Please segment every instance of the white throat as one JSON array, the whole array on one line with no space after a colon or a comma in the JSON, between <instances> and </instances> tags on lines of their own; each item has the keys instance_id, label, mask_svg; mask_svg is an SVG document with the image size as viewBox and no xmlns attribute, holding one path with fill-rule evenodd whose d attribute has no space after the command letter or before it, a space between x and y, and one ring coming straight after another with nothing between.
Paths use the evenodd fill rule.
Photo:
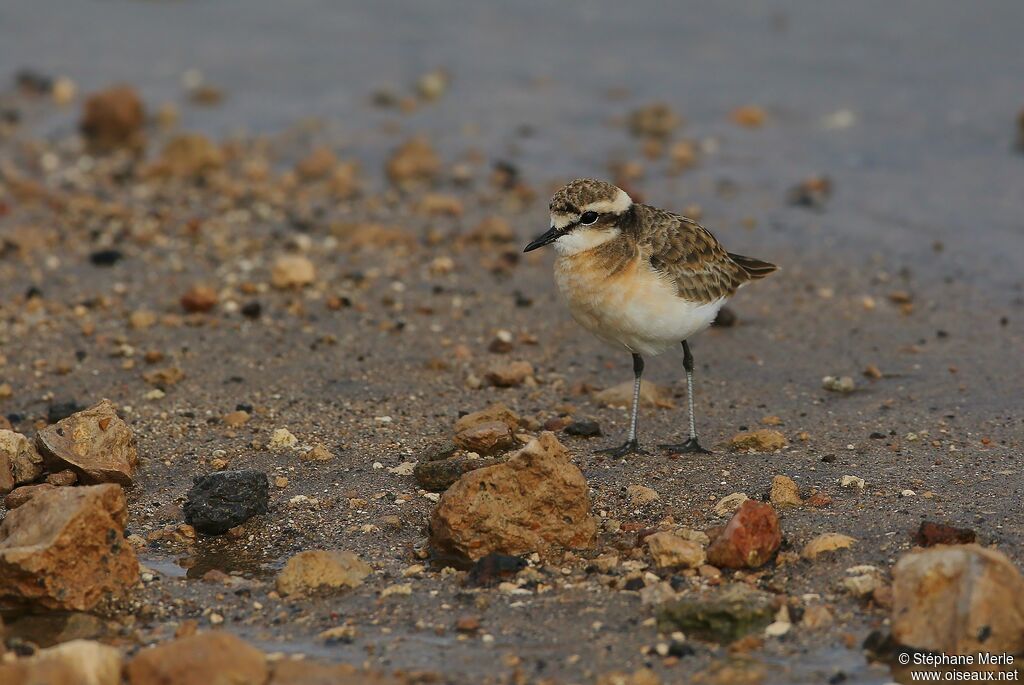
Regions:
<instances>
[{"instance_id":1,"label":"white throat","mask_svg":"<svg viewBox=\"0 0 1024 685\"><path fill-rule=\"evenodd\" d=\"M559 255L567 257L595 248L619 236L622 231L618 228L603 228L599 229L580 227L558 238L553 244Z\"/></svg>"}]
</instances>

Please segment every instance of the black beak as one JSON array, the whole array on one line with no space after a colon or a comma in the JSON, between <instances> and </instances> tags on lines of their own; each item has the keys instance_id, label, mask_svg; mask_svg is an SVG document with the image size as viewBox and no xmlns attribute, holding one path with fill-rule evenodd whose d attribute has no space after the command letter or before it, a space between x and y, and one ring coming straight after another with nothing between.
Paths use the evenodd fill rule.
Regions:
<instances>
[{"instance_id":1,"label":"black beak","mask_svg":"<svg viewBox=\"0 0 1024 685\"><path fill-rule=\"evenodd\" d=\"M527 245L524 250L524 253L534 250L547 245L555 241L560 235L559 229L552 227L550 229Z\"/></svg>"}]
</instances>

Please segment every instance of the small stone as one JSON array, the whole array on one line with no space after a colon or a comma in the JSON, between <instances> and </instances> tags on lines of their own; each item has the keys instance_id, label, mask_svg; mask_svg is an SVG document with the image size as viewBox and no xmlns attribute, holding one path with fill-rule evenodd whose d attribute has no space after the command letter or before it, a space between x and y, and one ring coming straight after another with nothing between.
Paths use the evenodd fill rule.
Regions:
<instances>
[{"instance_id":1,"label":"small stone","mask_svg":"<svg viewBox=\"0 0 1024 685\"><path fill-rule=\"evenodd\" d=\"M409 462L403 462L397 466L388 468L388 472L397 475L404 476L413 475L415 469L416 463L411 461Z\"/></svg>"},{"instance_id":2,"label":"small stone","mask_svg":"<svg viewBox=\"0 0 1024 685\"><path fill-rule=\"evenodd\" d=\"M598 437L602 435L602 431L599 423L593 420L579 419L574 419L570 424L565 427L564 432L568 435L585 438Z\"/></svg>"},{"instance_id":3,"label":"small stone","mask_svg":"<svg viewBox=\"0 0 1024 685\"><path fill-rule=\"evenodd\" d=\"M499 421L492 421L485 423L481 423L457 433L454 439L456 445L465 450L475 452L482 455L487 455L509 449L516 444L511 431L506 423Z\"/></svg>"},{"instance_id":4,"label":"small stone","mask_svg":"<svg viewBox=\"0 0 1024 685\"><path fill-rule=\"evenodd\" d=\"M822 380L822 387L830 392L843 393L849 393L855 391L855 383L852 377L848 376L837 377L829 376L825 376Z\"/></svg>"},{"instance_id":5,"label":"small stone","mask_svg":"<svg viewBox=\"0 0 1024 685\"><path fill-rule=\"evenodd\" d=\"M643 506L659 500L660 496L654 489L640 485L629 485L626 490L630 503L634 506Z\"/></svg>"},{"instance_id":6,"label":"small stone","mask_svg":"<svg viewBox=\"0 0 1024 685\"><path fill-rule=\"evenodd\" d=\"M145 330L150 328L156 324L158 320L156 314L147 310L136 310L129 315L129 323L130 327L136 330Z\"/></svg>"},{"instance_id":7,"label":"small stone","mask_svg":"<svg viewBox=\"0 0 1024 685\"><path fill-rule=\"evenodd\" d=\"M183 508L186 521L198 531L208 535L220 535L254 517L267 512L269 500L269 487L266 475L258 471L222 471L195 478Z\"/></svg>"},{"instance_id":8,"label":"small stone","mask_svg":"<svg viewBox=\"0 0 1024 685\"><path fill-rule=\"evenodd\" d=\"M867 597L884 584L880 570L876 567L869 565L861 565L846 569L844 578L840 580L839 587L847 593L855 597L862 598Z\"/></svg>"},{"instance_id":9,"label":"small stone","mask_svg":"<svg viewBox=\"0 0 1024 685\"><path fill-rule=\"evenodd\" d=\"M316 443L307 451L300 453L299 457L301 461L323 462L332 460L334 456L326 447L319 443Z\"/></svg>"},{"instance_id":10,"label":"small stone","mask_svg":"<svg viewBox=\"0 0 1024 685\"><path fill-rule=\"evenodd\" d=\"M489 368L485 375L486 380L492 385L498 387L518 387L533 378L534 370L532 364L526 361L513 361L511 362L500 362L493 365Z\"/></svg>"},{"instance_id":11,"label":"small stone","mask_svg":"<svg viewBox=\"0 0 1024 685\"><path fill-rule=\"evenodd\" d=\"M629 128L634 135L641 137L666 138L670 136L681 123L681 119L671 106L665 103L658 102L638 108L631 112L628 119Z\"/></svg>"},{"instance_id":12,"label":"small stone","mask_svg":"<svg viewBox=\"0 0 1024 685\"><path fill-rule=\"evenodd\" d=\"M126 665L125 674L129 685L180 685L199 683L234 685L266 683L270 674L267 660L263 653L239 638L225 631L218 630L191 635L142 650Z\"/></svg>"},{"instance_id":13,"label":"small stone","mask_svg":"<svg viewBox=\"0 0 1024 685\"><path fill-rule=\"evenodd\" d=\"M45 481L49 484L60 487L75 485L78 481L78 476L73 470L67 469L65 470L47 475Z\"/></svg>"},{"instance_id":14,"label":"small stone","mask_svg":"<svg viewBox=\"0 0 1024 685\"><path fill-rule=\"evenodd\" d=\"M412 585L408 583L397 583L385 587L381 590L380 597L385 598L391 596L408 596L412 594Z\"/></svg>"},{"instance_id":15,"label":"small stone","mask_svg":"<svg viewBox=\"0 0 1024 685\"><path fill-rule=\"evenodd\" d=\"M36 446L48 469L52 472L69 469L75 472L81 482L88 484L113 482L128 486L132 483L138 460L135 438L130 427L118 417L113 404L108 400L103 400L92 407L74 414L39 431L36 437Z\"/></svg>"},{"instance_id":16,"label":"small stone","mask_svg":"<svg viewBox=\"0 0 1024 685\"><path fill-rule=\"evenodd\" d=\"M647 537L646 542L657 567L662 568L696 568L704 564L706 557L704 549L699 543L684 539L670 532L659 532Z\"/></svg>"},{"instance_id":17,"label":"small stone","mask_svg":"<svg viewBox=\"0 0 1024 685\"><path fill-rule=\"evenodd\" d=\"M248 411L238 410L237 411L231 412L222 416L221 421L226 425L233 428L237 428L243 426L250 420L251 416Z\"/></svg>"},{"instance_id":18,"label":"small stone","mask_svg":"<svg viewBox=\"0 0 1024 685\"><path fill-rule=\"evenodd\" d=\"M481 627L481 623L479 617L470 615L465 615L458 618L456 622L456 630L461 633L476 633Z\"/></svg>"},{"instance_id":19,"label":"small stone","mask_svg":"<svg viewBox=\"0 0 1024 685\"><path fill-rule=\"evenodd\" d=\"M278 428L273 431L268 446L272 451L281 451L294 448L298 445L298 439L287 428Z\"/></svg>"},{"instance_id":20,"label":"small stone","mask_svg":"<svg viewBox=\"0 0 1024 685\"><path fill-rule=\"evenodd\" d=\"M739 492L730 494L718 501L714 507L714 512L719 516L727 516L731 515L745 502L750 498L744 493Z\"/></svg>"},{"instance_id":21,"label":"small stone","mask_svg":"<svg viewBox=\"0 0 1024 685\"><path fill-rule=\"evenodd\" d=\"M306 595L312 592L324 589L351 588L359 587L367 576L372 572L372 568L351 552L338 550L309 550L297 554L289 558L276 580L276 590L283 595Z\"/></svg>"},{"instance_id":22,"label":"small stone","mask_svg":"<svg viewBox=\"0 0 1024 685\"><path fill-rule=\"evenodd\" d=\"M173 136L165 143L154 169L160 173L181 178L190 178L201 177L210 172L221 168L224 164L224 154L219 147L203 134L197 133L184 133Z\"/></svg>"},{"instance_id":23,"label":"small stone","mask_svg":"<svg viewBox=\"0 0 1024 685\"><path fill-rule=\"evenodd\" d=\"M840 482L841 487L848 488L864 489L866 486L865 480L859 477L851 475L845 475L841 477Z\"/></svg>"},{"instance_id":24,"label":"small stone","mask_svg":"<svg viewBox=\"0 0 1024 685\"><path fill-rule=\"evenodd\" d=\"M395 150L387 162L386 172L389 179L394 185L402 186L433 181L441 173L441 162L433 148L427 140L419 136L408 141Z\"/></svg>"},{"instance_id":25,"label":"small stone","mask_svg":"<svg viewBox=\"0 0 1024 685\"><path fill-rule=\"evenodd\" d=\"M976 533L972 529L955 527L951 525L927 521L923 521L913 537L913 543L922 547L931 547L937 545L947 545L968 544L976 542Z\"/></svg>"},{"instance_id":26,"label":"small stone","mask_svg":"<svg viewBox=\"0 0 1024 685\"><path fill-rule=\"evenodd\" d=\"M180 302L182 307L186 312L193 313L203 313L208 312L214 308L218 302L218 297L216 291L207 286L201 285L194 286L182 296Z\"/></svg>"},{"instance_id":27,"label":"small stone","mask_svg":"<svg viewBox=\"0 0 1024 685\"><path fill-rule=\"evenodd\" d=\"M831 626L834 620L833 614L826 606L819 604L814 604L805 608L803 616L800 623L802 627L811 630L820 630Z\"/></svg>"},{"instance_id":28,"label":"small stone","mask_svg":"<svg viewBox=\"0 0 1024 685\"><path fill-rule=\"evenodd\" d=\"M37 652L31 656L6 663L0 662L0 682L10 685L121 685L122 656L119 649L90 640L75 639Z\"/></svg>"},{"instance_id":29,"label":"small stone","mask_svg":"<svg viewBox=\"0 0 1024 685\"><path fill-rule=\"evenodd\" d=\"M803 548L801 555L804 559L810 560L814 560L822 554L842 549L850 548L857 540L849 536L837 533L823 533L810 540Z\"/></svg>"},{"instance_id":30,"label":"small stone","mask_svg":"<svg viewBox=\"0 0 1024 685\"><path fill-rule=\"evenodd\" d=\"M787 193L787 202L792 205L816 209L820 209L824 207L832 193L832 181L826 176L811 176L790 189Z\"/></svg>"},{"instance_id":31,"label":"small stone","mask_svg":"<svg viewBox=\"0 0 1024 685\"><path fill-rule=\"evenodd\" d=\"M751 588L745 584L734 583L718 591L687 596L663 605L657 612L658 630L663 633L680 631L687 635L711 641L729 643L749 634L760 632L773 621L775 613L774 602L771 595Z\"/></svg>"},{"instance_id":32,"label":"small stone","mask_svg":"<svg viewBox=\"0 0 1024 685\"><path fill-rule=\"evenodd\" d=\"M466 581L470 587L492 587L514 576L528 566L526 560L519 556L505 554L498 552L491 552L477 560L470 569Z\"/></svg>"},{"instance_id":33,"label":"small stone","mask_svg":"<svg viewBox=\"0 0 1024 685\"><path fill-rule=\"evenodd\" d=\"M730 115L731 120L738 125L747 128L758 128L763 125L767 117L765 110L761 107L756 105L746 105L734 109Z\"/></svg>"},{"instance_id":34,"label":"small stone","mask_svg":"<svg viewBox=\"0 0 1024 685\"><path fill-rule=\"evenodd\" d=\"M488 346L489 351L496 354L506 354L510 352L514 349L514 339L512 333L506 330L499 330Z\"/></svg>"},{"instance_id":35,"label":"small stone","mask_svg":"<svg viewBox=\"0 0 1024 685\"><path fill-rule=\"evenodd\" d=\"M316 277L315 267L311 260L301 255L283 255L276 260L271 270L271 286L280 289L287 289L300 288L313 283Z\"/></svg>"},{"instance_id":36,"label":"small stone","mask_svg":"<svg viewBox=\"0 0 1024 685\"><path fill-rule=\"evenodd\" d=\"M634 381L628 381L599 392L594 396L594 400L601 406L627 408L631 408L634 389ZM642 380L640 395L640 405L649 407L668 408L674 407L671 390Z\"/></svg>"},{"instance_id":37,"label":"small stone","mask_svg":"<svg viewBox=\"0 0 1024 685\"><path fill-rule=\"evenodd\" d=\"M57 486L47 483L42 483L34 485L26 485L18 487L11 491L4 499L4 506L10 511L19 507L29 501L32 497L41 492L55 489Z\"/></svg>"},{"instance_id":38,"label":"small stone","mask_svg":"<svg viewBox=\"0 0 1024 685\"><path fill-rule=\"evenodd\" d=\"M307 156L303 158L296 164L295 169L296 174L303 180L310 181L321 179L327 177L337 164L338 160L334 153L329 148L323 147L317 147L310 152Z\"/></svg>"},{"instance_id":39,"label":"small stone","mask_svg":"<svg viewBox=\"0 0 1024 685\"><path fill-rule=\"evenodd\" d=\"M827 494L822 492L818 492L813 494L805 501L808 506L819 508L831 505L833 499Z\"/></svg>"},{"instance_id":40,"label":"small stone","mask_svg":"<svg viewBox=\"0 0 1024 685\"><path fill-rule=\"evenodd\" d=\"M144 106L136 91L128 85L118 85L90 95L85 101L79 125L80 131L94 150L104 152L120 147L136 148L141 147L143 140L142 130L145 116Z\"/></svg>"},{"instance_id":41,"label":"small stone","mask_svg":"<svg viewBox=\"0 0 1024 685\"><path fill-rule=\"evenodd\" d=\"M773 478L770 493L770 501L775 507L780 509L788 507L800 506L803 502L799 493L799 487L789 476L778 475Z\"/></svg>"},{"instance_id":42,"label":"small stone","mask_svg":"<svg viewBox=\"0 0 1024 685\"><path fill-rule=\"evenodd\" d=\"M781 545L781 532L777 515L771 505L747 499L739 508L719 536L712 541L707 550L708 561L715 566L729 568L757 568L768 562Z\"/></svg>"},{"instance_id":43,"label":"small stone","mask_svg":"<svg viewBox=\"0 0 1024 685\"><path fill-rule=\"evenodd\" d=\"M506 424L511 432L519 429L520 417L505 405L501 403L496 403L482 410L465 415L458 419L455 424L454 429L457 433L465 431L480 425L495 421L500 421Z\"/></svg>"},{"instance_id":44,"label":"small stone","mask_svg":"<svg viewBox=\"0 0 1024 685\"><path fill-rule=\"evenodd\" d=\"M418 485L431 493L442 492L447 489L460 478L468 472L502 463L504 459L500 457L481 458L477 453L456 454L457 448L453 442L447 442L426 450L420 455L412 472Z\"/></svg>"},{"instance_id":45,"label":"small stone","mask_svg":"<svg viewBox=\"0 0 1024 685\"><path fill-rule=\"evenodd\" d=\"M36 480L43 473L43 459L33 444L23 435L7 429L0 429L0 494L5 494L12 491L16 487Z\"/></svg>"},{"instance_id":46,"label":"small stone","mask_svg":"<svg viewBox=\"0 0 1024 685\"><path fill-rule=\"evenodd\" d=\"M752 431L745 431L737 434L730 439L729 446L734 451L763 452L771 452L782 449L787 446L787 441L780 431L768 429L760 429Z\"/></svg>"}]
</instances>

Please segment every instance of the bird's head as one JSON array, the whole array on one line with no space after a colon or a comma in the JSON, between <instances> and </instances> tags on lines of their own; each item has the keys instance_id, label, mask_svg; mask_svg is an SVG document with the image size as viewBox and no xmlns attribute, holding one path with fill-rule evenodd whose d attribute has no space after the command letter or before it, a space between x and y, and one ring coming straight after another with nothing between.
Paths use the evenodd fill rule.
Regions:
<instances>
[{"instance_id":1,"label":"bird's head","mask_svg":"<svg viewBox=\"0 0 1024 685\"><path fill-rule=\"evenodd\" d=\"M591 179L578 179L569 183L556 192L550 202L550 229L527 245L524 252L528 252L553 243L560 254L569 255L593 248L619 235L621 231L620 219L632 209L633 201L627 193L614 185L603 181Z\"/></svg>"}]
</instances>

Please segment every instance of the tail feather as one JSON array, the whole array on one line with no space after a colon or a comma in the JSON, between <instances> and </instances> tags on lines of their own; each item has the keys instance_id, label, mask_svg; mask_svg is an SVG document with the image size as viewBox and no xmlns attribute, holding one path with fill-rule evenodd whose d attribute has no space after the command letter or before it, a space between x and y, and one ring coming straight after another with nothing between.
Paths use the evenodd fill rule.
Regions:
<instances>
[{"instance_id":1,"label":"tail feather","mask_svg":"<svg viewBox=\"0 0 1024 685\"><path fill-rule=\"evenodd\" d=\"M733 262L740 266L751 280L761 279L778 270L777 266L773 264L754 258L736 254L728 253Z\"/></svg>"}]
</instances>

